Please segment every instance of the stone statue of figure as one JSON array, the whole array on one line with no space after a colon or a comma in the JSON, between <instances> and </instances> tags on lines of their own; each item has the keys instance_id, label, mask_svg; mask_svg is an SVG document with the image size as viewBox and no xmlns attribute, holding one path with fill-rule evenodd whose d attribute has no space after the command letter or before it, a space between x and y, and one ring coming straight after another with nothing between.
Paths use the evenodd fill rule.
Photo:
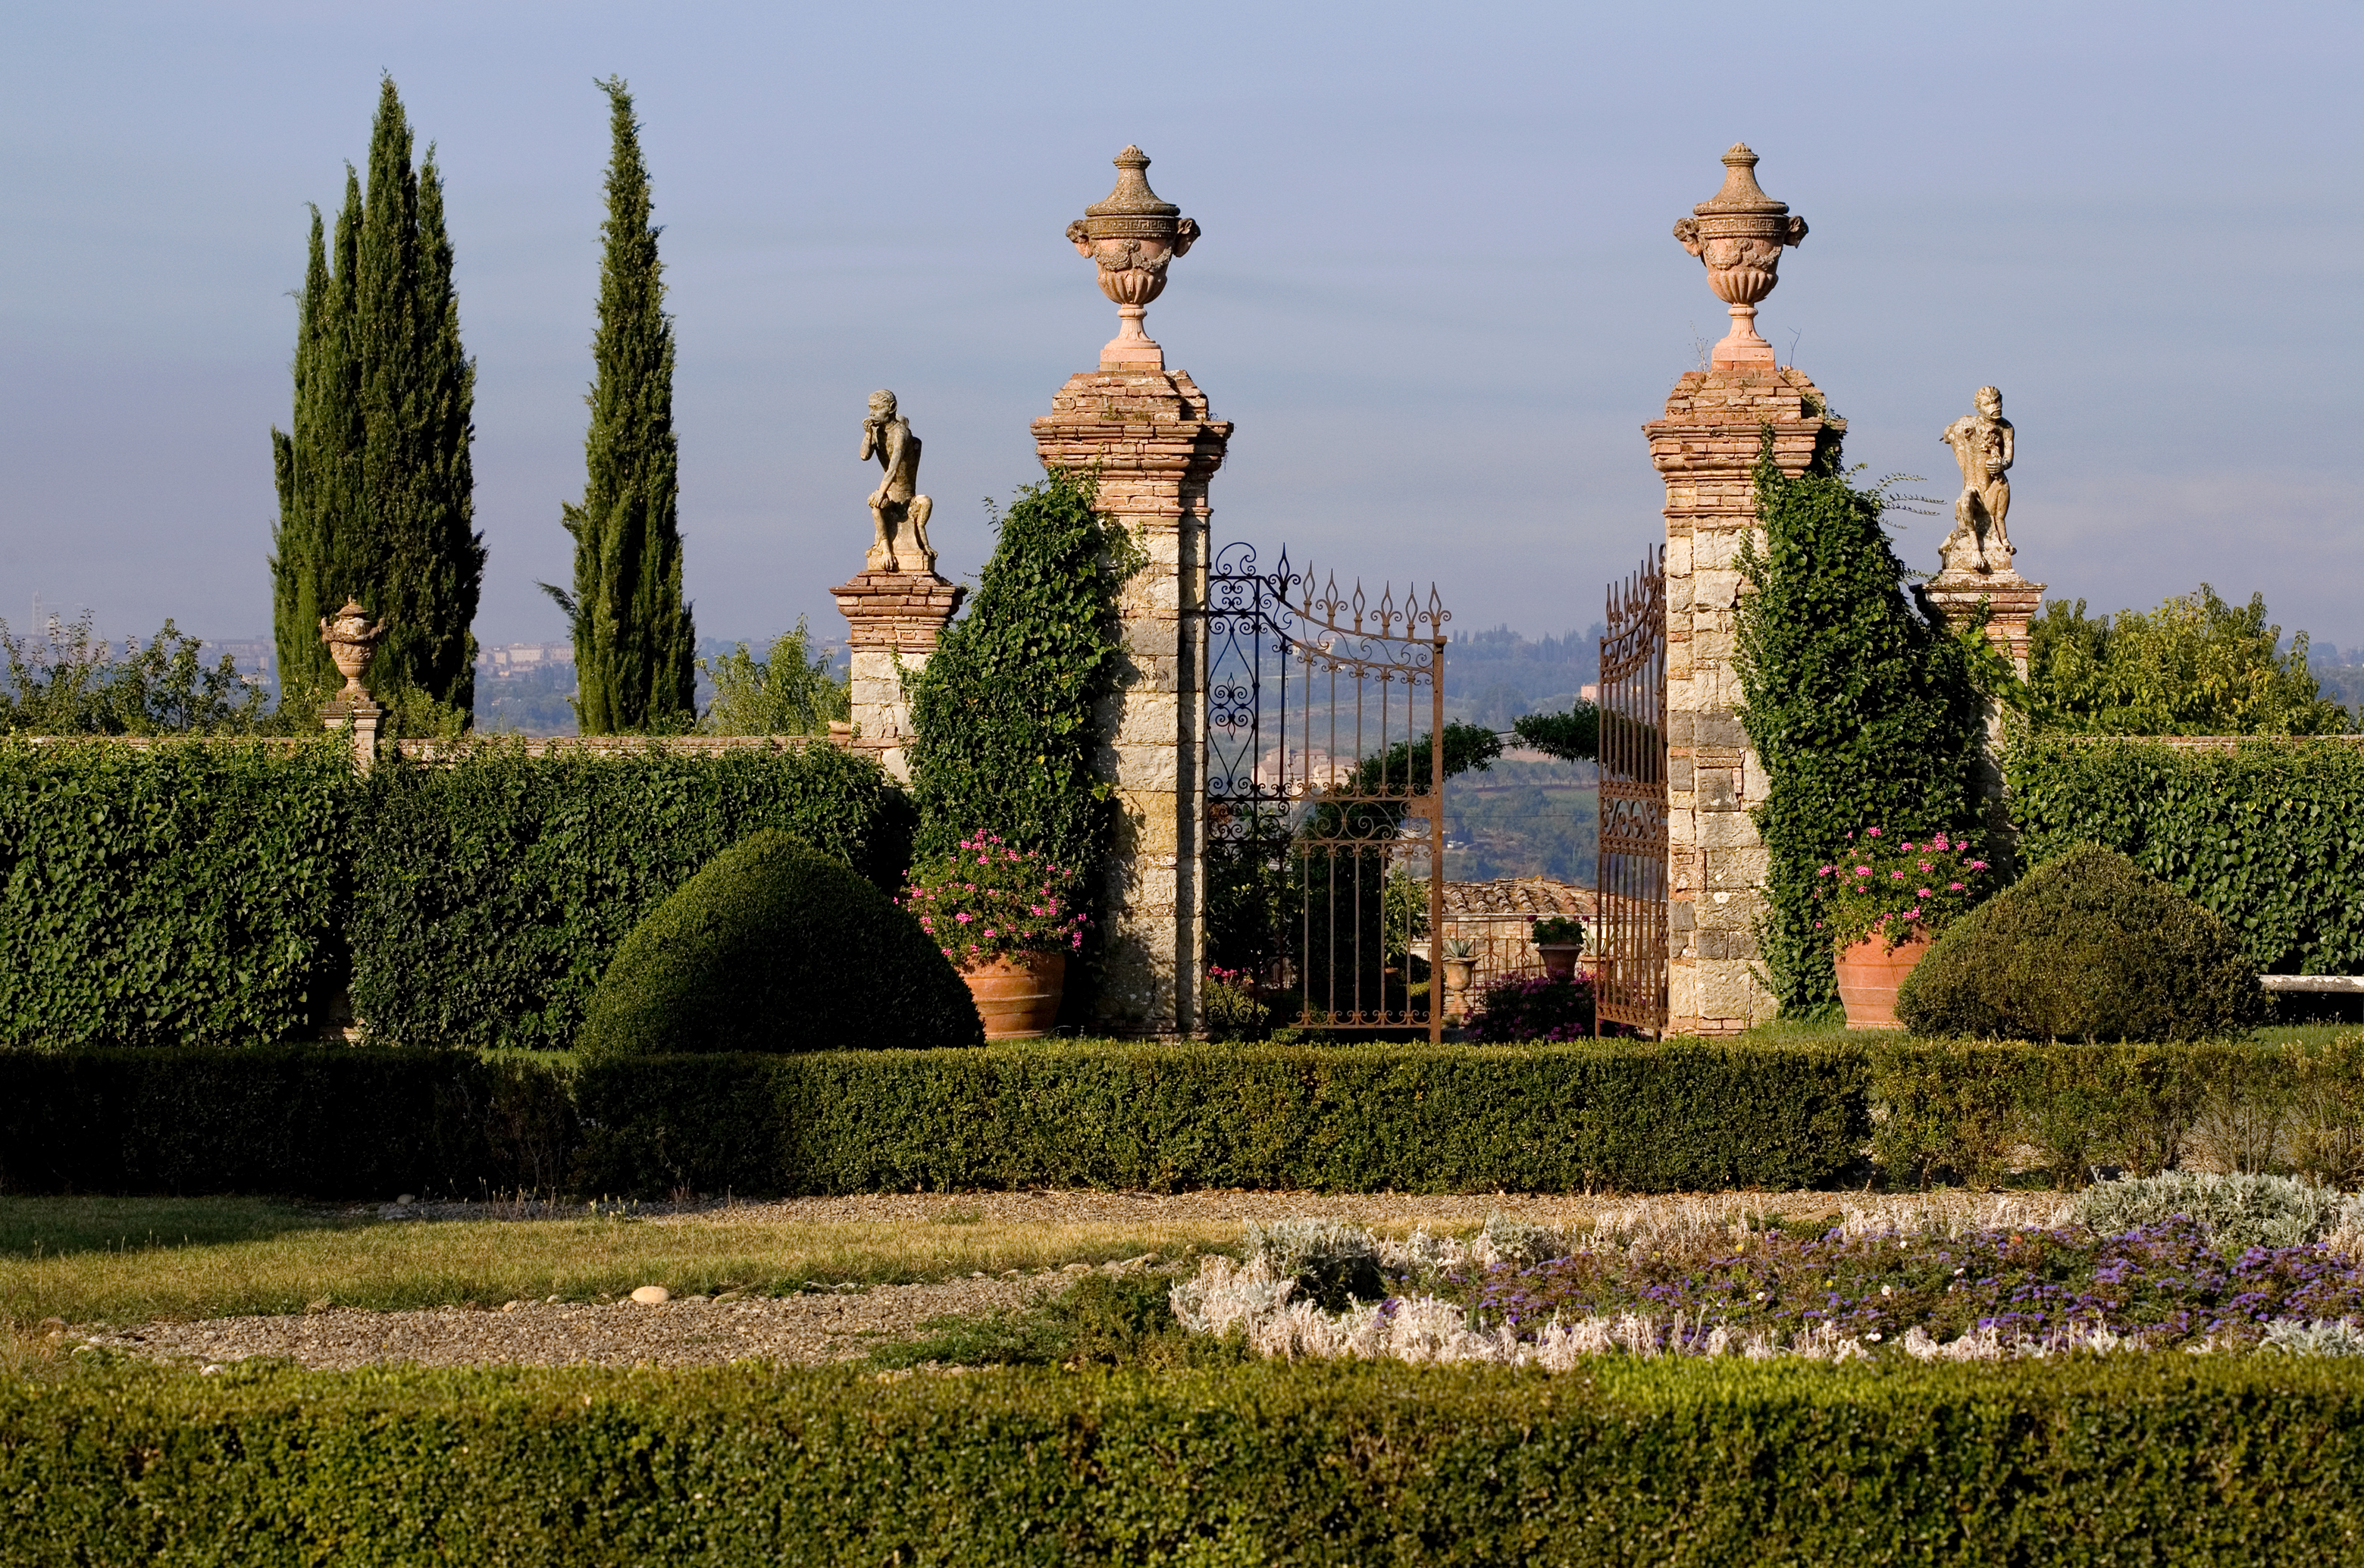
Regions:
<instances>
[{"instance_id":1,"label":"stone statue of figure","mask_svg":"<svg viewBox=\"0 0 2364 1568\"><path fill-rule=\"evenodd\" d=\"M1965 484L1955 508L1956 527L1940 549L1945 571L2008 572L2015 551L2005 530L2011 495L2007 473L2014 460L2014 427L2002 416L2002 395L1996 387L1985 386L1975 394L1976 413L1954 421L1940 438L1953 449Z\"/></svg>"},{"instance_id":2,"label":"stone statue of figure","mask_svg":"<svg viewBox=\"0 0 2364 1568\"><path fill-rule=\"evenodd\" d=\"M925 525L931 509L931 497L914 493L922 444L898 412L894 393L883 389L870 395L860 456L865 462L875 454L885 476L867 500L874 518L875 537L865 562L870 571L933 573L936 556L928 540Z\"/></svg>"}]
</instances>

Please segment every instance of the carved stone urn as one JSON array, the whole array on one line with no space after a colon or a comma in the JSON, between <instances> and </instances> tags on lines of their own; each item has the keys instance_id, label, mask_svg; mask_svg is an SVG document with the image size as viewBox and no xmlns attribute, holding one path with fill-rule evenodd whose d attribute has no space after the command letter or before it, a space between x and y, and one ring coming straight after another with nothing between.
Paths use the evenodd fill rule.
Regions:
<instances>
[{"instance_id":1,"label":"carved stone urn","mask_svg":"<svg viewBox=\"0 0 2364 1568\"><path fill-rule=\"evenodd\" d=\"M1809 230L1804 218L1789 215L1787 205L1765 195L1753 174L1758 157L1744 143L1735 143L1721 159L1728 171L1723 187L1712 199L1694 206L1694 216L1676 222L1673 236L1706 266L1711 289L1728 306L1733 324L1728 335L1713 347L1712 367L1774 366L1775 351L1755 328L1756 306L1777 287L1779 264L1784 247L1800 245Z\"/></svg>"},{"instance_id":2,"label":"carved stone urn","mask_svg":"<svg viewBox=\"0 0 2364 1568\"><path fill-rule=\"evenodd\" d=\"M1169 261L1187 253L1200 233L1196 221L1180 217L1178 206L1158 199L1144 177L1151 160L1136 146L1127 146L1113 161L1120 175L1109 197L1086 208L1086 217L1068 225L1065 235L1079 253L1097 261L1099 290L1120 308L1121 330L1101 350L1101 369L1164 369L1162 348L1142 329L1145 308L1163 293Z\"/></svg>"},{"instance_id":3,"label":"carved stone urn","mask_svg":"<svg viewBox=\"0 0 2364 1568\"><path fill-rule=\"evenodd\" d=\"M351 597L333 617L320 620L321 639L329 647L333 663L346 680L338 696L347 700L368 700L370 695L360 679L388 626L383 619L373 627L368 613Z\"/></svg>"}]
</instances>

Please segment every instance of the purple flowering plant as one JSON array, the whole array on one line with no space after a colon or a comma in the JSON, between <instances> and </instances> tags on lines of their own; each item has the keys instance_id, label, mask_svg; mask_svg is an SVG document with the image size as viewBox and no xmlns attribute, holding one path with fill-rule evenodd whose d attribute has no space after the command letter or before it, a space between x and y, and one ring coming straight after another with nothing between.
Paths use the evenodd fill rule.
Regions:
<instances>
[{"instance_id":1,"label":"purple flowering plant","mask_svg":"<svg viewBox=\"0 0 2364 1568\"><path fill-rule=\"evenodd\" d=\"M1813 923L1839 950L1871 937L1882 937L1889 950L1912 938L1936 935L1975 906L1991 888L1990 868L1974 840L1944 831L1905 838L1875 826L1847 836L1840 854L1818 868L1814 885Z\"/></svg>"},{"instance_id":2,"label":"purple flowering plant","mask_svg":"<svg viewBox=\"0 0 2364 1568\"><path fill-rule=\"evenodd\" d=\"M1750 1236L1743 1245L1720 1235L1695 1248L1598 1249L1522 1268L1515 1264L1446 1272L1431 1288L1473 1309L1474 1327L1507 1327L1529 1340L1556 1315L1632 1313L1663 1321L1662 1338L1678 1313L1701 1339L1715 1326L1796 1334L1827 1323L1874 1346L1893 1342L1916 1327L1941 1341L1986 1329L2040 1340L2073 1329L2105 1329L2158 1350L2207 1341L2255 1343L2270 1323L2364 1316L2364 1268L2319 1243L2283 1248L2251 1247L2229 1255L2214 1247L2205 1228L2180 1216L2120 1233L2102 1234L2081 1228L1976 1230L1955 1236L1907 1231L1799 1236L1776 1230Z\"/></svg>"},{"instance_id":3,"label":"purple flowering plant","mask_svg":"<svg viewBox=\"0 0 2364 1568\"><path fill-rule=\"evenodd\" d=\"M1512 973L1481 988L1466 1025L1471 1040L1491 1043L1570 1040L1591 1038L1594 1031L1594 995L1589 977L1556 978L1536 973Z\"/></svg>"},{"instance_id":4,"label":"purple flowering plant","mask_svg":"<svg viewBox=\"0 0 2364 1568\"><path fill-rule=\"evenodd\" d=\"M1013 848L996 834L980 832L961 841L957 851L918 866L901 901L957 968L965 971L1022 952L1076 952L1082 945L1089 917L1076 906L1076 874L1038 851Z\"/></svg>"}]
</instances>

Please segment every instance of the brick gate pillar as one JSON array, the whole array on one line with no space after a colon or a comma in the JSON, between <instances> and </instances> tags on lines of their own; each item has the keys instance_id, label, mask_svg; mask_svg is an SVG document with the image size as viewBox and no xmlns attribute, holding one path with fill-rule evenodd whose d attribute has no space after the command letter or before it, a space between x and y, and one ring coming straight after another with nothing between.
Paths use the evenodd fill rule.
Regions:
<instances>
[{"instance_id":1,"label":"brick gate pillar","mask_svg":"<svg viewBox=\"0 0 2364 1568\"><path fill-rule=\"evenodd\" d=\"M1756 304L1771 292L1783 248L1801 242L1807 226L1756 187L1751 150L1737 144L1723 157L1728 172L1723 190L1676 226L1676 238L1705 262L1712 288L1731 307L1732 333L1714 346L1709 370L1684 373L1669 396L1663 417L1643 427L1665 489L1667 669L1669 1033L1731 1034L1772 1018L1775 1000L1758 981L1756 927L1764 913L1767 860L1750 809L1766 799L1766 774L1736 717L1742 700L1734 662L1740 545L1757 528L1752 475L1766 427L1772 429L1775 461L1791 477L1804 472L1825 431L1843 432L1813 383L1793 368L1781 368L1754 326Z\"/></svg>"},{"instance_id":2,"label":"brick gate pillar","mask_svg":"<svg viewBox=\"0 0 2364 1568\"><path fill-rule=\"evenodd\" d=\"M1098 510L1126 531L1145 560L1120 591L1122 650L1116 693L1100 712L1098 774L1114 787L1121 812L1115 851L1100 897L1104 962L1098 994L1098 1026L1118 1033L1174 1035L1196 1030L1204 951L1203 821L1207 650L1203 617L1210 559L1209 481L1224 458L1232 424L1210 419L1208 401L1186 373L1166 371L1161 348L1142 332L1143 309L1164 287L1165 265L1196 240L1198 227L1148 189L1145 157L1130 146L1117 159L1117 189L1067 231L1079 251L1097 261L1101 291L1121 307L1121 331L1102 350L1099 368L1073 375L1031 428L1043 465L1098 474Z\"/></svg>"}]
</instances>

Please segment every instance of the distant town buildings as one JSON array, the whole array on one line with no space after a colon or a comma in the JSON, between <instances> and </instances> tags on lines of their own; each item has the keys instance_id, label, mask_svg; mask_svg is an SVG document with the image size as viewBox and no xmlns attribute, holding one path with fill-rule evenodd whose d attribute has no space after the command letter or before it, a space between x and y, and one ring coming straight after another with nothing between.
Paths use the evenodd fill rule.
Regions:
<instances>
[{"instance_id":1,"label":"distant town buildings","mask_svg":"<svg viewBox=\"0 0 2364 1568\"><path fill-rule=\"evenodd\" d=\"M574 646L571 642L514 643L478 650L478 667L493 679L499 680L544 672L560 665L572 666L574 659Z\"/></svg>"}]
</instances>

